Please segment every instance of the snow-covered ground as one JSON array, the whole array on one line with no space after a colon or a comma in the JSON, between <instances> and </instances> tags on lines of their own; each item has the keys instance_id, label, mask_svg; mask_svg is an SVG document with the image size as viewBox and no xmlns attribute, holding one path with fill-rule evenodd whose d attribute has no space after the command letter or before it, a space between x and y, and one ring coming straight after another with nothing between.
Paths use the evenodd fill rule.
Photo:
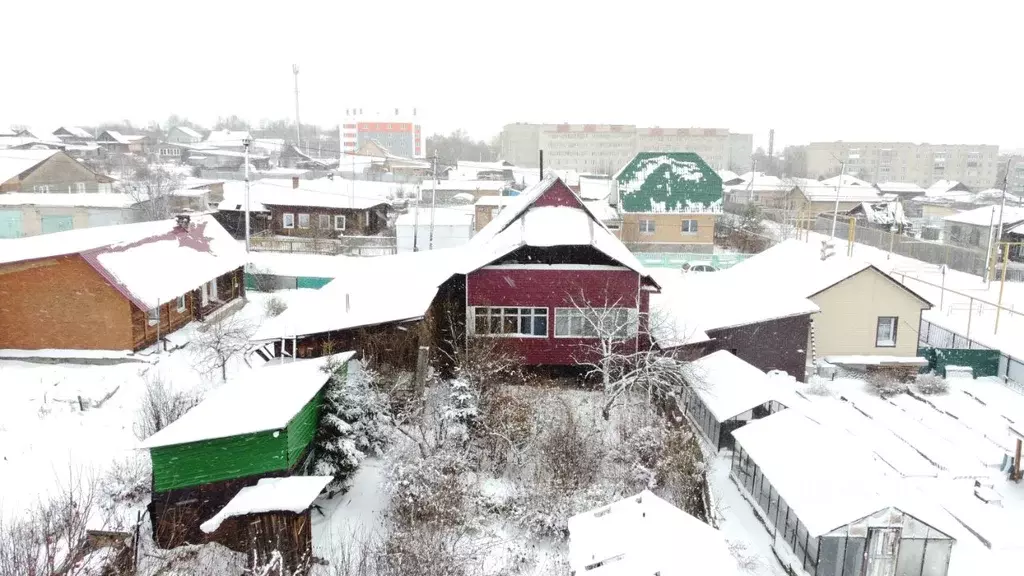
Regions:
<instances>
[{"instance_id":1,"label":"snow-covered ground","mask_svg":"<svg viewBox=\"0 0 1024 576\"><path fill-rule=\"evenodd\" d=\"M134 429L147 381L158 378L175 390L203 392L222 384L219 371L203 372L195 368L195 358L191 347L187 347L147 357L145 363L136 361L111 364L58 363L50 364L0 358L0 514L17 514L49 495L71 476L82 479L101 478L117 463L136 459L140 453ZM258 326L265 318L264 303L270 295L250 291L248 303L235 314ZM253 368L236 357L228 366L228 379L240 377ZM273 293L287 303L305 297L310 290L293 290ZM184 341L186 332L196 329L194 323L171 336L174 341Z\"/></svg>"}]
</instances>

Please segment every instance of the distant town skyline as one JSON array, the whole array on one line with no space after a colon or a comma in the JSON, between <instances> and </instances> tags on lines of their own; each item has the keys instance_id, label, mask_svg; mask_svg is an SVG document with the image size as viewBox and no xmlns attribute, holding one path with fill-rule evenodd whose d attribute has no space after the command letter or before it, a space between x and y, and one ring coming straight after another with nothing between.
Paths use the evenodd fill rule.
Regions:
<instances>
[{"instance_id":1,"label":"distant town skyline","mask_svg":"<svg viewBox=\"0 0 1024 576\"><path fill-rule=\"evenodd\" d=\"M167 9L121 0L13 4L3 8L6 22L44 23L47 38L73 38L79 53L50 42L40 47L41 26L7 26L7 46L34 46L0 62L0 77L17 80L0 91L0 128L13 123L33 125L89 124L126 119L142 124L177 114L209 126L219 117L236 114L257 125L260 119L294 118L293 63L298 64L302 122L337 127L349 106L418 106L426 136L465 128L474 139L489 140L509 123L613 123L646 126L721 128L754 135L754 146L767 146L768 129L775 128L777 148L814 141L888 141L997 145L1004 149L1024 149L1024 119L1015 113L1016 103L1001 56L1016 53L1014 24L1024 17L1024 4L979 0L962 10L946 11L916 0L897 3L869 0L840 9L826 3L795 0L772 3L736 0L702 4L655 2L641 10L598 10L575 3L525 0L504 11L498 25L478 3L453 1L428 4L399 0L386 6L294 0L284 13L243 9L244 3L182 0ZM144 42L114 51L98 48L120 36L170 42L174 49L156 50ZM919 42L921 36L947 38L972 50L945 50ZM542 42L512 40L547 30ZM344 42L339 42L340 22L366 22L365 26L345 26ZM387 23L388 41L382 43L376 23ZM572 34L554 33L571 22ZM56 9L61 18L46 17Z\"/></svg>"}]
</instances>

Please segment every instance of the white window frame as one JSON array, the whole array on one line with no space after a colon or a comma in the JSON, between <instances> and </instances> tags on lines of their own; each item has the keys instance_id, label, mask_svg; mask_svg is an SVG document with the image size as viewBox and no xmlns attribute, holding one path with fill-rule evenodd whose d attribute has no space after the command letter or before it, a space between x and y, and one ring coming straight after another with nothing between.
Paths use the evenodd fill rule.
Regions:
<instances>
[{"instance_id":1,"label":"white window frame","mask_svg":"<svg viewBox=\"0 0 1024 576\"><path fill-rule=\"evenodd\" d=\"M177 298L177 312L181 313L185 311L186 307L186 295L182 295Z\"/></svg>"},{"instance_id":2,"label":"white window frame","mask_svg":"<svg viewBox=\"0 0 1024 576\"><path fill-rule=\"evenodd\" d=\"M548 338L551 331L551 316L549 307L535 306L473 306L471 310L470 328L473 335L485 337L518 338ZM535 321L540 318L544 318L544 334L534 334ZM515 331L505 331L507 319L512 319L515 323ZM479 318L484 320L484 328L482 332L477 325ZM529 323L529 333L523 332L524 320ZM499 331L493 331L496 325Z\"/></svg>"},{"instance_id":3,"label":"white window frame","mask_svg":"<svg viewBox=\"0 0 1024 576\"><path fill-rule=\"evenodd\" d=\"M310 224L311 219L309 213L298 213L298 228L303 229L310 229ZM305 224L303 224L303 220L305 220Z\"/></svg>"},{"instance_id":4,"label":"white window frame","mask_svg":"<svg viewBox=\"0 0 1024 576\"><path fill-rule=\"evenodd\" d=\"M346 227L347 220L345 215L334 215L334 229L338 231L345 231ZM339 218L340 220L340 227L339 224Z\"/></svg>"},{"instance_id":5,"label":"white window frame","mask_svg":"<svg viewBox=\"0 0 1024 576\"><path fill-rule=\"evenodd\" d=\"M698 234L698 229L699 227L697 219L683 219L681 222L681 233L685 235L694 235ZM692 225L688 224L692 223Z\"/></svg>"},{"instance_id":6,"label":"white window frame","mask_svg":"<svg viewBox=\"0 0 1024 576\"><path fill-rule=\"evenodd\" d=\"M619 307L599 308L556 307L554 315L554 338L597 339L603 336L597 332L595 324L613 318L612 314L617 315L621 314L625 315L625 323L621 326L626 330L620 334L610 335L614 339L626 339L636 336L638 331L638 310L634 308ZM595 320L587 320L586 316L588 312L597 316ZM560 328L560 319L564 319ZM621 320L613 320L618 324Z\"/></svg>"},{"instance_id":7,"label":"white window frame","mask_svg":"<svg viewBox=\"0 0 1024 576\"><path fill-rule=\"evenodd\" d=\"M282 224L284 229L295 229L295 217L294 213L286 212L282 214Z\"/></svg>"},{"instance_id":8,"label":"white window frame","mask_svg":"<svg viewBox=\"0 0 1024 576\"><path fill-rule=\"evenodd\" d=\"M326 230L330 228L331 219L329 214L319 214L318 221L318 227L323 230Z\"/></svg>"},{"instance_id":9,"label":"white window frame","mask_svg":"<svg viewBox=\"0 0 1024 576\"><path fill-rule=\"evenodd\" d=\"M653 235L656 229L656 225L654 219L642 218L638 220L638 228L640 234L649 235Z\"/></svg>"},{"instance_id":10,"label":"white window frame","mask_svg":"<svg viewBox=\"0 0 1024 576\"><path fill-rule=\"evenodd\" d=\"M76 183L75 184L75 192L78 193L86 193L86 183L84 182L78 182Z\"/></svg>"},{"instance_id":11,"label":"white window frame","mask_svg":"<svg viewBox=\"0 0 1024 576\"><path fill-rule=\"evenodd\" d=\"M896 346L898 334L898 316L878 316L876 326L876 341L875 346L881 348L892 348ZM882 339L882 332L883 326L888 326L888 339Z\"/></svg>"},{"instance_id":12,"label":"white window frame","mask_svg":"<svg viewBox=\"0 0 1024 576\"><path fill-rule=\"evenodd\" d=\"M48 185L35 185L32 190L36 193L50 193L50 186Z\"/></svg>"}]
</instances>

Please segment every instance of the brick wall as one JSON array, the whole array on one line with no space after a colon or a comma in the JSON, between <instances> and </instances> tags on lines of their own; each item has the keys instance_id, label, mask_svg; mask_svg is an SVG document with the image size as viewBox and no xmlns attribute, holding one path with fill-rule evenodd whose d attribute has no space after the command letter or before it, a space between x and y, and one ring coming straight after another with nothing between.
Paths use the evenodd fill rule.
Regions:
<instances>
[{"instance_id":1,"label":"brick wall","mask_svg":"<svg viewBox=\"0 0 1024 576\"><path fill-rule=\"evenodd\" d=\"M578 266L573 269L566 267L503 266L483 268L472 273L467 277L467 297L469 306L548 307L548 337L501 337L530 365L572 365L587 357L587 344L594 342L583 339L554 337L554 307L573 307L573 301L596 307L614 306L619 307L638 308L645 313L648 307L648 294L640 289L640 275L631 270L597 266L589 270Z\"/></svg>"},{"instance_id":2,"label":"brick wall","mask_svg":"<svg viewBox=\"0 0 1024 576\"><path fill-rule=\"evenodd\" d=\"M129 301L112 287L87 263L78 254L40 260L0 265L0 348L15 349L87 349L128 350L133 348L131 309Z\"/></svg>"}]
</instances>

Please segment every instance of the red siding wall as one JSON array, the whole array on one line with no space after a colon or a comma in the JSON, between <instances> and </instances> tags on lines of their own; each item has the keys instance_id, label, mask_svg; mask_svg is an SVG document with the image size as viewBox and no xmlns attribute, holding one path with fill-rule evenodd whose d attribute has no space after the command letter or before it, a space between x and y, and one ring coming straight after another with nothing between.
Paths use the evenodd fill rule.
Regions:
<instances>
[{"instance_id":1,"label":"red siding wall","mask_svg":"<svg viewBox=\"0 0 1024 576\"><path fill-rule=\"evenodd\" d=\"M533 206L567 206L581 208L583 207L573 192L560 181L558 181L539 197L533 204Z\"/></svg>"},{"instance_id":2,"label":"red siding wall","mask_svg":"<svg viewBox=\"0 0 1024 576\"><path fill-rule=\"evenodd\" d=\"M521 338L501 337L520 354L527 365L573 365L586 355L585 339L554 338L554 307L573 307L572 300L596 307L612 306L634 308L639 307L641 314L648 310L648 293L640 290L640 276L632 270L597 266L593 269L564 269L556 267L521 266L504 266L477 270L467 277L467 297L469 306L496 306L549 307L548 338Z\"/></svg>"}]
</instances>

